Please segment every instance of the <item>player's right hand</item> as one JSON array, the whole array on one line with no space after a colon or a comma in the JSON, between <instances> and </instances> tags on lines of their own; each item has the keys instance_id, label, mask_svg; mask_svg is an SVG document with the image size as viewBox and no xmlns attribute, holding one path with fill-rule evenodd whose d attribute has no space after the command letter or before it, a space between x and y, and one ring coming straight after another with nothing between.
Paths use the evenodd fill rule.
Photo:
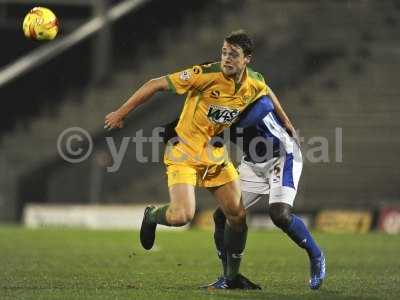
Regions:
<instances>
[{"instance_id":1,"label":"player's right hand","mask_svg":"<svg viewBox=\"0 0 400 300\"><path fill-rule=\"evenodd\" d=\"M109 130L117 128L123 128L123 117L116 111L106 114L105 121L104 129L108 129Z\"/></svg>"}]
</instances>

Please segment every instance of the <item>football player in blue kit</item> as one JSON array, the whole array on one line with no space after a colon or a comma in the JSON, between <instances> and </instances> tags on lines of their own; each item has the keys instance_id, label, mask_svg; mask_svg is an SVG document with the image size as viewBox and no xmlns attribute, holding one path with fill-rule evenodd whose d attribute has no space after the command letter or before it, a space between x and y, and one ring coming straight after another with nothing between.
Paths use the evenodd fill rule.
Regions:
<instances>
[{"instance_id":1,"label":"football player in blue kit","mask_svg":"<svg viewBox=\"0 0 400 300\"><path fill-rule=\"evenodd\" d=\"M292 213L292 209L303 164L302 157L295 132L288 131L282 123L275 112L274 103L278 103L270 97L277 97L273 93L269 96L264 96L249 107L241 115L239 119L231 128L231 141L235 141L235 133L239 127L243 129L243 150L244 154L238 169L240 177L243 204L246 209L264 198L269 194L269 214L274 224L282 230L293 241L307 252L310 263L310 278L309 285L311 289L319 289L325 277L325 256L300 218ZM221 209L219 207L213 214L215 224L214 241L225 273L227 272L226 255L224 248L223 238L226 219ZM219 289L230 289L222 275L217 281L205 287Z\"/></svg>"}]
</instances>

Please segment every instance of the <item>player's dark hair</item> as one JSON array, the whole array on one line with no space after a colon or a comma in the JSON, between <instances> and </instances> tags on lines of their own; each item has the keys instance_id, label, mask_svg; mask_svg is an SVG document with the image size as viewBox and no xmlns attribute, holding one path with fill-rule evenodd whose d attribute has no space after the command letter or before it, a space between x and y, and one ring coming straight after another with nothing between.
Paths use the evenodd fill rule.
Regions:
<instances>
[{"instance_id":1,"label":"player's dark hair","mask_svg":"<svg viewBox=\"0 0 400 300\"><path fill-rule=\"evenodd\" d=\"M254 46L252 39L249 36L244 30L240 29L232 32L227 36L225 37L225 41L230 44L232 44L241 47L243 51L245 56L250 55L252 54Z\"/></svg>"}]
</instances>

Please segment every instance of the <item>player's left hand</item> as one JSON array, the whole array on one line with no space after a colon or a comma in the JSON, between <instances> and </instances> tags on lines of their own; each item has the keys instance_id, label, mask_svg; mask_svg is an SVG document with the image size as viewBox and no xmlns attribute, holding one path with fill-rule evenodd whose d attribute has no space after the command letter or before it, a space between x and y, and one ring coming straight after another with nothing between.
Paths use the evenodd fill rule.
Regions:
<instances>
[{"instance_id":1,"label":"player's left hand","mask_svg":"<svg viewBox=\"0 0 400 300\"><path fill-rule=\"evenodd\" d=\"M105 119L105 123L104 128L109 130L117 128L123 128L123 117L116 111L115 111L106 115Z\"/></svg>"}]
</instances>

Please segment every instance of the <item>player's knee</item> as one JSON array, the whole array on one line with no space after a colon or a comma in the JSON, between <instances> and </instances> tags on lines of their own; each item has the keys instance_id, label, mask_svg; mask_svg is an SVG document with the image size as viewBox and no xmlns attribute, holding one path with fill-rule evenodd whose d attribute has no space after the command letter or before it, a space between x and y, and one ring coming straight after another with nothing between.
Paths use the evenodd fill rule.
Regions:
<instances>
[{"instance_id":1,"label":"player's knee","mask_svg":"<svg viewBox=\"0 0 400 300\"><path fill-rule=\"evenodd\" d=\"M239 229L244 226L246 225L246 212L243 206L240 205L237 209L233 210L230 210L226 217L227 217L228 221L231 226L236 227Z\"/></svg>"},{"instance_id":2,"label":"player's knee","mask_svg":"<svg viewBox=\"0 0 400 300\"><path fill-rule=\"evenodd\" d=\"M291 206L287 204L283 203L274 203L269 206L269 213L272 221L275 225L283 230L286 230L290 223L292 218L291 213Z\"/></svg>"},{"instance_id":3,"label":"player's knee","mask_svg":"<svg viewBox=\"0 0 400 300\"><path fill-rule=\"evenodd\" d=\"M223 210L227 219L239 217L238 218L245 216L245 210L242 204L238 200L237 204L236 202L229 203L229 204L224 206Z\"/></svg>"},{"instance_id":4,"label":"player's knee","mask_svg":"<svg viewBox=\"0 0 400 300\"><path fill-rule=\"evenodd\" d=\"M214 213L213 216L214 222L216 226L224 226L226 221L226 217L221 208L217 208Z\"/></svg>"}]
</instances>

